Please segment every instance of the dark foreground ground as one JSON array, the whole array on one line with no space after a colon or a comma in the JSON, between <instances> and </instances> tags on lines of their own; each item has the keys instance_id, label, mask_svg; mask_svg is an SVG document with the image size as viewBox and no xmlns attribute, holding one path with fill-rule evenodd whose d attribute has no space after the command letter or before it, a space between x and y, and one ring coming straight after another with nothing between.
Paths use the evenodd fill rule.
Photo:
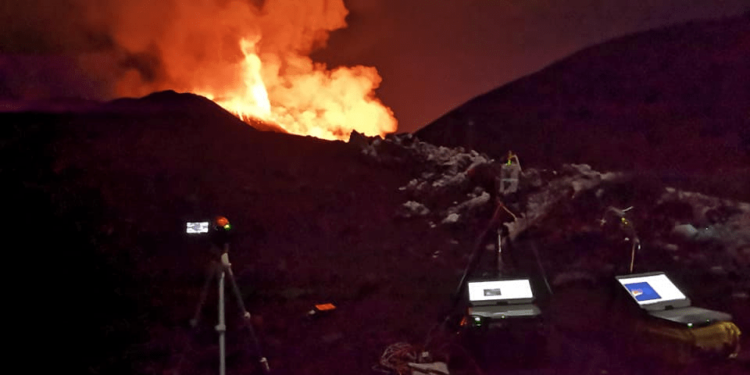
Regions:
<instances>
[{"instance_id":1,"label":"dark foreground ground","mask_svg":"<svg viewBox=\"0 0 750 375\"><path fill-rule=\"evenodd\" d=\"M184 235L184 223L225 214L236 227L231 249L232 266L264 351L275 374L372 374L385 348L400 341L420 346L441 316L460 277L474 241L491 212L482 212L456 226L431 228L427 221L399 219L394 214L408 197L398 189L419 173L419 164L402 163L378 164L362 156L358 148L343 143L254 131L238 121L195 110L191 114L168 112L157 114L2 114L0 155L5 227L28 244L11 254L10 264L32 261L35 277L11 295L30 312L36 312L34 332L19 344L46 358L28 366L48 366L70 373L113 374L200 374L217 372L216 297L213 286L199 328L190 331L188 323L195 310L210 258L207 240ZM554 301L543 294L539 301L549 318L551 351L517 363L503 363L485 373L598 374L636 374L646 372L629 353L614 352L607 288L576 283L555 290ZM736 275L713 276L700 262L678 266L658 251L646 260L649 268L673 272L697 305L731 312L742 329L750 327L747 300L732 299L727 296L740 285ZM585 246L574 246L556 230L538 230L536 240L551 275L582 267L603 276L597 260L602 255ZM227 294L228 374L258 373L231 293ZM434 333L435 353L447 356L453 374L478 374L473 357L449 334ZM658 373L747 373L749 343L744 334L742 356L733 362L651 370ZM328 302L336 304L336 312L314 320L305 316L314 304ZM518 342L503 340L494 342L499 353L515 348ZM559 213L561 223L575 221L569 212Z\"/></svg>"}]
</instances>

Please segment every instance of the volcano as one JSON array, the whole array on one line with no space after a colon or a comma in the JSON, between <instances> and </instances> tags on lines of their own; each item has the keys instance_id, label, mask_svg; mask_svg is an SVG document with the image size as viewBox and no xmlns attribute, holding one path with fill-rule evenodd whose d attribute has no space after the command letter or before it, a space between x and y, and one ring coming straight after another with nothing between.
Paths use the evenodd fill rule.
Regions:
<instances>
[{"instance_id":1,"label":"volcano","mask_svg":"<svg viewBox=\"0 0 750 375\"><path fill-rule=\"evenodd\" d=\"M208 220L215 215L227 216L234 226L230 257L239 288L274 374L366 373L385 370L384 352L394 344L437 342L433 354L449 364L453 375L478 373L472 354L436 330L475 245L493 212L490 189L476 168L498 166L490 154L462 147L443 147L419 140L438 125L430 126L416 137L409 135L370 138L354 133L349 143L257 130L202 96L165 91L140 98L93 104L74 110L25 110L0 114L0 173L3 183L3 227L24 245L8 252L11 264L29 268L31 288L11 288L24 319L29 311L43 311L39 332L26 337L16 345L34 349L56 371L97 374L194 374L214 372L218 364L216 296L212 291L203 310L203 318L194 330L188 324L197 308L211 254L208 240L185 234L185 222ZM623 264L623 236L599 232L601 216L608 206L631 207L644 249L637 261L637 270L665 270L672 274L697 305L730 312L740 328L750 327L748 305L750 253L747 247L750 207L727 196L716 197L686 191L657 179L635 178L626 167L616 180L583 164L545 165L544 159L532 159L521 185L529 194L526 232L519 237L518 268L533 271L535 284L543 289L537 267L544 268L555 294L541 293L540 305L554 316L553 354L487 373L528 373L530 365L545 374L707 373L743 374L749 361L747 334L741 337L743 350L736 359L681 367L633 367L631 352L608 351L613 325L601 290L584 281L607 279ZM260 373L253 348L249 345L235 301L227 294L227 373ZM327 302L337 307L325 316L311 317L310 310ZM738 20L726 23L709 23L707 28L742 28ZM497 351L511 351L515 342L499 342ZM539 263L529 254L535 245L541 255ZM534 150L513 147L523 157ZM505 142L494 147L505 153Z\"/></svg>"},{"instance_id":2,"label":"volcano","mask_svg":"<svg viewBox=\"0 0 750 375\"><path fill-rule=\"evenodd\" d=\"M440 236L425 242L427 224L396 225L393 214L403 198L397 189L411 177L410 167L399 170L362 161L360 150L347 144L274 132L260 132L204 97L163 91L138 99L115 100L85 111L2 113L2 170L5 196L14 198L4 203L8 228L26 221L49 231L42 237L34 234L31 226L22 225L20 235L29 239L46 260L38 265L38 272L56 280L52 286L43 282L38 286L50 291L44 305L73 306L58 317L67 323L50 330L52 346L69 347L70 337L79 337L82 344L74 350L87 356L73 356L62 350L57 365L83 372L125 373L163 371L179 362L168 348L182 343L182 327L192 317L210 258L209 243L185 236L185 223L225 214L239 230L233 241L232 260L239 284L250 302L246 307L264 321L263 341L269 352L288 347L286 365L271 364L289 373L315 373L323 367L353 372L370 362L373 351L381 351L385 340L379 326L392 313L407 315L413 306L384 304L375 296L382 293L416 298L417 288L398 289L429 277L430 269L410 270L403 257L416 261L423 257L414 247L441 242ZM205 307L205 329L199 330L195 350L184 346L180 352L200 361L184 365L201 373L217 360L211 326L216 323L215 295ZM330 301L359 318L336 323L336 319L309 324L305 316L314 304ZM235 306L228 300L230 359L240 355L244 336L233 313ZM331 347L342 351L336 364L328 363ZM431 310L430 302L442 298L438 291L419 305ZM404 321L393 326L405 333L416 323ZM244 359L229 371L252 364ZM167 356L152 363L151 356Z\"/></svg>"}]
</instances>

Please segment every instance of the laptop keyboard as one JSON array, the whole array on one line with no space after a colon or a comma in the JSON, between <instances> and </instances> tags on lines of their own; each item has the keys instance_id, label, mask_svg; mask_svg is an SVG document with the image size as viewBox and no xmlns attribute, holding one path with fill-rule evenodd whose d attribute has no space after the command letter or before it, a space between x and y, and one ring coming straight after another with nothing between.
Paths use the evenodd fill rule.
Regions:
<instances>
[{"instance_id":1,"label":"laptop keyboard","mask_svg":"<svg viewBox=\"0 0 750 375\"><path fill-rule=\"evenodd\" d=\"M651 312L651 315L677 322L686 323L696 323L715 320L721 320L727 318L726 314L714 311L696 307L688 307L677 309Z\"/></svg>"},{"instance_id":2,"label":"laptop keyboard","mask_svg":"<svg viewBox=\"0 0 750 375\"><path fill-rule=\"evenodd\" d=\"M693 316L702 314L708 311L704 309L695 307L687 307L685 308L674 309L668 310L656 311L652 314L658 316L667 318L681 316Z\"/></svg>"}]
</instances>

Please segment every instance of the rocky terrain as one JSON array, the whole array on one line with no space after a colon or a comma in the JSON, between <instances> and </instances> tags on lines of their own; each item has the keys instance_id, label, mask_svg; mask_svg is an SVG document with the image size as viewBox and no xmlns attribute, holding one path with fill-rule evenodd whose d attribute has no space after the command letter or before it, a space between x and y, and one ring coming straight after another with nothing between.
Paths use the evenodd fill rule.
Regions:
<instances>
[{"instance_id":1,"label":"rocky terrain","mask_svg":"<svg viewBox=\"0 0 750 375\"><path fill-rule=\"evenodd\" d=\"M192 95L161 93L140 100L146 107L165 102L189 110L121 111L115 106L82 113L3 113L2 171L6 227L27 240L24 252L11 254L34 261L33 287L41 293L19 292L20 301L35 311L54 311L54 320L42 318L38 336L30 336L24 344L38 346L38 337L44 337L56 367L84 373L198 374L217 370L216 295L211 292L197 330L189 327L211 257L207 240L184 234L184 223L224 214L235 226L230 258L244 299L274 374L367 373L378 371L383 350L398 342L420 345L445 312L475 243L494 210L488 185L470 170L495 163L489 156L470 150L435 146L408 135L377 139L353 136L349 144L254 130L206 100ZM618 272L624 251L615 234L598 227L607 206L631 207L643 246L635 269L671 271L698 305L733 313L739 326L747 328L748 204L686 192L657 181L597 172L585 165L570 165L557 171L526 168L521 186L530 199L523 215L539 219L529 222L518 243L535 243L552 291L574 278L606 278ZM545 373L629 373L597 345L593 335L565 339L567 351L536 372ZM233 298L228 293L228 372L236 374L257 372L257 362L248 344ZM513 266L531 274L541 288L540 303L550 313L570 311L563 297L551 305L531 252L520 250ZM433 350L445 357L453 373L476 373L470 355L444 336ZM338 308L330 315L312 319L307 313L318 303L334 303ZM740 373L748 361L745 351L736 361L714 365L728 373ZM606 312L587 318L590 333L607 327ZM492 271L490 257L477 272ZM690 367L686 371L701 372L703 367Z\"/></svg>"},{"instance_id":2,"label":"rocky terrain","mask_svg":"<svg viewBox=\"0 0 750 375\"><path fill-rule=\"evenodd\" d=\"M208 238L185 234L185 223L225 215L233 225L230 253L232 267L263 352L275 374L360 374L393 372L399 363L391 361L427 350L456 374L544 374L747 373L750 357L747 333L742 336L742 350L734 360L698 362L681 366L635 360L636 353L618 345L623 310L609 303L616 293L605 285L628 268L635 233L639 244L634 271L666 271L697 305L730 313L741 330L750 330L750 209L747 179L747 76L748 23L746 18L690 24L627 37L588 49L535 74L473 100L417 133L370 138L354 133L348 142L332 142L274 132L272 124L244 123L202 96L164 92L106 103L4 104L0 119L0 174L8 263L24 271L23 287L8 287L12 322L27 321L33 330L13 343L32 355L32 370L92 374L214 374L218 366L216 294L212 288L197 328L190 328L212 256ZM544 315L547 343L539 351L519 345L527 336L493 342L493 354L520 349L530 358L484 367L445 321L457 286L475 249L484 255L474 275L496 275L494 228L489 222L496 210L496 178L509 148L518 153L523 169L516 199L505 203L516 220L503 217L514 240L505 273L530 276ZM229 374L260 374L257 355L249 342L233 295L227 292L227 369ZM330 314L309 314L316 304L335 304ZM608 213L620 210L627 219L626 232Z\"/></svg>"},{"instance_id":3,"label":"rocky terrain","mask_svg":"<svg viewBox=\"0 0 750 375\"><path fill-rule=\"evenodd\" d=\"M597 169L637 170L690 184L695 188L714 194L731 194L738 199L750 200L750 181L747 167L750 163L750 80L750 13L740 17L707 21L697 21L625 36L584 49L539 71L472 99L416 132L419 138L437 145L471 148L498 158L510 149L522 155L529 166L550 167L570 163L586 163Z\"/></svg>"}]
</instances>

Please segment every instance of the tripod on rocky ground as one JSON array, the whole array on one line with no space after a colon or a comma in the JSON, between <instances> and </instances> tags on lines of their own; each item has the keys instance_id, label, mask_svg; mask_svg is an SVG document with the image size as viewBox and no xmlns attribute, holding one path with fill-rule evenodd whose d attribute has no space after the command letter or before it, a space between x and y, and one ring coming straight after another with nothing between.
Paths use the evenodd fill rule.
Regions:
<instances>
[{"instance_id":1,"label":"tripod on rocky ground","mask_svg":"<svg viewBox=\"0 0 750 375\"><path fill-rule=\"evenodd\" d=\"M208 270L207 276L194 317L190 322L192 327L197 327L203 307L206 301L210 286L214 278L218 279L218 324L215 328L219 335L219 348L220 354L219 375L226 375L226 354L225 335L226 331L225 312L225 280L228 276L239 307L244 320L244 324L248 331L256 354L265 374L270 374L270 368L267 360L262 354L259 343L251 322L251 314L246 310L239 287L236 282L229 260L229 245L225 242L220 250L221 252L217 259L212 260Z\"/></svg>"}]
</instances>

